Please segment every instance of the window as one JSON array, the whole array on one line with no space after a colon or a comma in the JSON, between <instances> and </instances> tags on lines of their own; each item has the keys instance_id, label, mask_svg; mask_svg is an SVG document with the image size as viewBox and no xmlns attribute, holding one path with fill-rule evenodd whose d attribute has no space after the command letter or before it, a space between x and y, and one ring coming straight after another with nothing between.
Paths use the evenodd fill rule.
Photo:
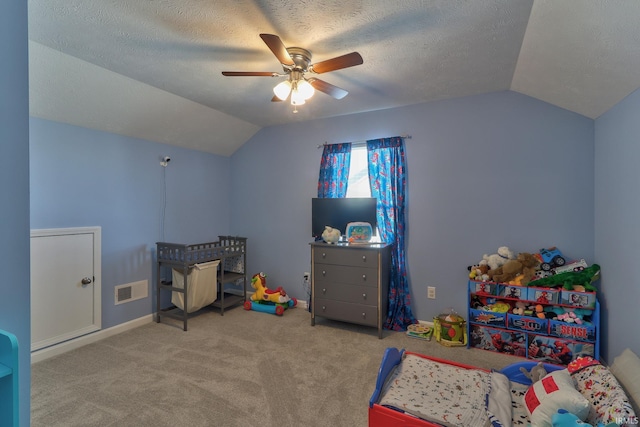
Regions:
<instances>
[{"instance_id":1,"label":"window","mask_svg":"<svg viewBox=\"0 0 640 427\"><path fill-rule=\"evenodd\" d=\"M366 145L362 145L358 146L352 146L351 152L350 167L346 197L372 197L371 193L368 170L368 154ZM374 231L374 235L371 240L373 242L381 242L377 227Z\"/></svg>"},{"instance_id":2,"label":"window","mask_svg":"<svg viewBox=\"0 0 640 427\"><path fill-rule=\"evenodd\" d=\"M370 186L368 172L368 157L366 145L361 145L359 146L352 146L351 152L350 169L346 197L371 197Z\"/></svg>"}]
</instances>

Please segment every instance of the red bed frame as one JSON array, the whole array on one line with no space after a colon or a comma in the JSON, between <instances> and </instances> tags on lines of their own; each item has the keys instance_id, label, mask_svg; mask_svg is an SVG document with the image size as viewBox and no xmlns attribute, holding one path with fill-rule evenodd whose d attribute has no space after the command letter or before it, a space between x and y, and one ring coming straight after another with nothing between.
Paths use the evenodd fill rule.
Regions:
<instances>
[{"instance_id":1,"label":"red bed frame","mask_svg":"<svg viewBox=\"0 0 640 427\"><path fill-rule=\"evenodd\" d=\"M376 382L376 387L370 399L368 413L369 427L442 427L442 425L417 418L409 414L383 406L378 404L384 384L387 378L398 364L401 363L404 354L413 355L434 361L466 369L489 372L489 370L476 367L451 361L393 348L387 348L383 356ZM528 371L538 363L531 361L521 361L508 366L501 370L511 381L520 383L530 385L531 381L520 371L520 367L525 367ZM561 369L561 367L545 363L545 367L549 373L554 370Z\"/></svg>"}]
</instances>

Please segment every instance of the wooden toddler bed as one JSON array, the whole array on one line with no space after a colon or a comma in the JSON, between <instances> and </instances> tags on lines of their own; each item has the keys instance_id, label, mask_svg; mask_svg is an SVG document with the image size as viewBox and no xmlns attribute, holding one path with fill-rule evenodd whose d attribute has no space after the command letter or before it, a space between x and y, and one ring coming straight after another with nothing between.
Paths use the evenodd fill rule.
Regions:
<instances>
[{"instance_id":1,"label":"wooden toddler bed","mask_svg":"<svg viewBox=\"0 0 640 427\"><path fill-rule=\"evenodd\" d=\"M557 378L561 391L552 395L544 380L539 381L533 388L530 380L519 370L522 366L529 372L538 362L524 361L512 364L499 371L491 371L393 348L387 348L383 357L376 382L376 386L369 403L369 426L390 427L467 427L527 425L547 425L538 420L557 412L557 404L575 413L581 407L584 415L589 414L587 421L608 423L625 417L632 420L635 415L622 389L607 369L595 360L588 366L576 368L575 376L562 366L544 364L549 377ZM581 378L590 378L597 382L600 377L608 390L599 390L590 399L591 388L581 384ZM560 380L565 377L567 382L564 386ZM529 417L529 411L535 412L533 416ZM581 385L585 390L576 390ZM609 402L603 395L610 397Z\"/></svg>"}]
</instances>

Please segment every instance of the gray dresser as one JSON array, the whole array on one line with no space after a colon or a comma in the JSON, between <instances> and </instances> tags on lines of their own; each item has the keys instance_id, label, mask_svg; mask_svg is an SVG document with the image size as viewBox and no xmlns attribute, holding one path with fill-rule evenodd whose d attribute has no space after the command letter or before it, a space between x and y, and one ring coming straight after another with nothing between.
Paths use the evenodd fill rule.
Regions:
<instances>
[{"instance_id":1,"label":"gray dresser","mask_svg":"<svg viewBox=\"0 0 640 427\"><path fill-rule=\"evenodd\" d=\"M311 245L311 283L312 287L311 306L311 326L315 325L316 316L378 328L378 336L382 339L382 326L387 316L390 260L390 246L386 244L329 244L314 241Z\"/></svg>"}]
</instances>

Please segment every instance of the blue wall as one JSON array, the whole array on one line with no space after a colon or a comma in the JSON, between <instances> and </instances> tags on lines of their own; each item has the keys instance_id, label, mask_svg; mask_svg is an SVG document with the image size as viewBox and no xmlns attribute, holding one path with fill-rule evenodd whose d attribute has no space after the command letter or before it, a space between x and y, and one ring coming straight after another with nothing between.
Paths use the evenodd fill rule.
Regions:
<instances>
[{"instance_id":1,"label":"blue wall","mask_svg":"<svg viewBox=\"0 0 640 427\"><path fill-rule=\"evenodd\" d=\"M2 1L0 5L0 158L2 162L0 169L0 195L2 202L0 213L0 269L2 273L0 284L0 328L16 335L19 343L20 418L22 426L28 426L30 418L30 303L29 188L28 69L27 30L27 1Z\"/></svg>"},{"instance_id":2,"label":"blue wall","mask_svg":"<svg viewBox=\"0 0 640 427\"><path fill-rule=\"evenodd\" d=\"M116 306L114 302L114 286L147 279L152 286L155 276L154 259L155 243L161 240L180 243L194 243L218 240L216 236L229 234L229 198L231 179L229 158L39 119L32 118L30 123L31 229L91 226L102 226L102 327L106 328L147 315L155 310L154 288L150 285L150 297ZM165 154L173 158L165 169L160 164L160 160ZM164 182L166 181L166 211L164 200Z\"/></svg>"},{"instance_id":3,"label":"blue wall","mask_svg":"<svg viewBox=\"0 0 640 427\"><path fill-rule=\"evenodd\" d=\"M466 302L466 266L480 260L483 254L495 252L499 246L506 245L515 251L536 251L542 247L556 245L569 256L594 261L593 183L594 179L594 129L592 120L514 92L501 92L387 110L263 129L232 156L232 169L252 172L237 175L232 196L232 227L252 235L249 271L267 273L269 286L282 286L297 298L305 298L301 275L310 269L309 255L311 200L315 195L321 151L318 144L352 141L404 134L413 135L406 143L408 166L408 225L407 256L415 316L426 321L449 307L464 313ZM427 286L437 286L437 300L427 300Z\"/></svg>"},{"instance_id":4,"label":"blue wall","mask_svg":"<svg viewBox=\"0 0 640 427\"><path fill-rule=\"evenodd\" d=\"M635 318L640 300L640 286L637 272L635 267L640 256L640 228L637 223L640 216L640 201L638 185L640 178L639 162L640 158L640 89L636 91L595 121L595 150L597 162L595 168L595 251L596 259L603 267L602 287L604 296L602 298L604 327L602 328L603 356L610 362L627 347L631 348L636 354L640 354L640 335L634 330Z\"/></svg>"}]
</instances>

